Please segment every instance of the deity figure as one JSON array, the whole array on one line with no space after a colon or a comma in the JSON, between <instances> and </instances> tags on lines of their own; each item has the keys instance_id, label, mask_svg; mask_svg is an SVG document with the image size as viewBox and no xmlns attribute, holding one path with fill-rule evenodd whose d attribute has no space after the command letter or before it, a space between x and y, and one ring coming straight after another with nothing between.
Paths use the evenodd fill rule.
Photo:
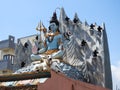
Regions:
<instances>
[{"instance_id":1,"label":"deity figure","mask_svg":"<svg viewBox=\"0 0 120 90\"><path fill-rule=\"evenodd\" d=\"M36 53L33 53L31 56L32 61L44 61L45 58L46 60L47 58L48 62L53 60L54 59L61 59L63 55L63 51L62 40L62 34L60 34L59 27L59 23L57 19L56 13L54 12L51 21L50 19L50 23L49 30L47 31L43 31L45 39L44 41L42 40L39 41L43 41L41 42L37 43L41 45L42 46L38 48ZM38 40L40 39L38 39L39 37L35 38Z\"/></svg>"}]
</instances>

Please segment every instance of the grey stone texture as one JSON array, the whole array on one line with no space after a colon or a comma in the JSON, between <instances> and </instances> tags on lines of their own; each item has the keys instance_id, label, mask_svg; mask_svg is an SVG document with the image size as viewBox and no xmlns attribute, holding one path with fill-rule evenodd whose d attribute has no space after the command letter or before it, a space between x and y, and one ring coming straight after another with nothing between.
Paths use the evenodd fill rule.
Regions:
<instances>
[{"instance_id":1,"label":"grey stone texture","mask_svg":"<svg viewBox=\"0 0 120 90\"><path fill-rule=\"evenodd\" d=\"M84 77L85 79L86 77L87 82L97 85L112 89L112 81L110 64L109 51L108 45L106 32L105 25L104 23L102 26L99 26L95 24L93 24L93 27L86 22L86 20L83 24L78 17L76 13L72 22L70 19L66 21L65 18L68 17L65 13L64 9L62 8L61 10L59 22L60 22L60 29L62 34L64 34L63 38L65 50L64 51L63 59L64 61L72 66L76 67L77 69L83 73ZM83 41L87 42L84 45L84 43L82 44ZM65 34L63 33L68 33L70 34Z\"/></svg>"},{"instance_id":2,"label":"grey stone texture","mask_svg":"<svg viewBox=\"0 0 120 90\"><path fill-rule=\"evenodd\" d=\"M31 35L33 36L30 36L18 39L18 43L16 44L15 51L15 63L14 61L15 65L14 63L15 70L14 71L26 66L28 66L31 62L31 57L30 57L32 53L32 42L35 38L36 35Z\"/></svg>"},{"instance_id":3,"label":"grey stone texture","mask_svg":"<svg viewBox=\"0 0 120 90\"><path fill-rule=\"evenodd\" d=\"M104 47L103 45L104 51L104 66L105 70L104 68L105 72L104 70L105 74L105 86L108 88L112 89L112 77L111 72L111 68L110 64L111 66L110 62L109 49L107 36L105 26L105 24L103 24L104 29L103 34L104 36L103 41L104 45L103 43Z\"/></svg>"}]
</instances>

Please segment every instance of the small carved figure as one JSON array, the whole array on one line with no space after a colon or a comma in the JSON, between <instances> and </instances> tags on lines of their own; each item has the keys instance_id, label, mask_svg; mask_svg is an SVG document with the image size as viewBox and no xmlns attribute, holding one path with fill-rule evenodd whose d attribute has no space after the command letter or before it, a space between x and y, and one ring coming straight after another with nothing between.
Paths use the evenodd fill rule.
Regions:
<instances>
[{"instance_id":1,"label":"small carved figure","mask_svg":"<svg viewBox=\"0 0 120 90\"><path fill-rule=\"evenodd\" d=\"M70 18L66 16L65 20L68 22Z\"/></svg>"},{"instance_id":2,"label":"small carved figure","mask_svg":"<svg viewBox=\"0 0 120 90\"><path fill-rule=\"evenodd\" d=\"M83 41L82 39L81 46L85 46L87 43L84 39Z\"/></svg>"},{"instance_id":3,"label":"small carved figure","mask_svg":"<svg viewBox=\"0 0 120 90\"><path fill-rule=\"evenodd\" d=\"M102 30L102 29L99 25L98 28L97 28L100 33Z\"/></svg>"},{"instance_id":4,"label":"small carved figure","mask_svg":"<svg viewBox=\"0 0 120 90\"><path fill-rule=\"evenodd\" d=\"M96 51L95 49L93 52L93 57L97 57L98 53L97 49Z\"/></svg>"},{"instance_id":5,"label":"small carved figure","mask_svg":"<svg viewBox=\"0 0 120 90\"><path fill-rule=\"evenodd\" d=\"M91 24L90 27L90 29L94 29L95 25Z\"/></svg>"},{"instance_id":6,"label":"small carved figure","mask_svg":"<svg viewBox=\"0 0 120 90\"><path fill-rule=\"evenodd\" d=\"M76 23L78 22L78 19L74 18L73 22Z\"/></svg>"}]
</instances>

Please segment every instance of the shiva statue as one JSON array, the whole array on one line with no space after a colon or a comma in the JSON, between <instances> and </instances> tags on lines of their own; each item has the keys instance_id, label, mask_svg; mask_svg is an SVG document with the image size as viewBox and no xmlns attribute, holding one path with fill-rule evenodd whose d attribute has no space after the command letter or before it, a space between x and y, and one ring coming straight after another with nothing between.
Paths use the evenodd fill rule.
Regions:
<instances>
[{"instance_id":1,"label":"shiva statue","mask_svg":"<svg viewBox=\"0 0 120 90\"><path fill-rule=\"evenodd\" d=\"M59 26L59 21L58 23L56 12L54 12L52 17L50 21L49 30L43 30L43 32L45 39L43 40L40 39L41 42L38 43L39 44L38 47L37 52L32 54L31 57L32 61L44 61L44 59L47 59L48 61L57 60L55 59L59 60L62 59L63 53L62 37L62 34L60 33ZM39 37L38 35L37 40L38 40L37 42L40 40L38 39L42 36ZM40 46L42 47L39 47Z\"/></svg>"}]
</instances>

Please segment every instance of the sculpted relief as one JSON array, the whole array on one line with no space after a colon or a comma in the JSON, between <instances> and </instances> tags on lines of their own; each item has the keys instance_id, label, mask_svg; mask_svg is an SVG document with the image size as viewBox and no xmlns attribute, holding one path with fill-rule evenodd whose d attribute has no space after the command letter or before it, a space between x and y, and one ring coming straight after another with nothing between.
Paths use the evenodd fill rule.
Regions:
<instances>
[{"instance_id":1,"label":"sculpted relief","mask_svg":"<svg viewBox=\"0 0 120 90\"><path fill-rule=\"evenodd\" d=\"M107 78L111 83L111 78L110 65L106 66L105 65L106 61L108 63L110 62L108 56L109 58L108 52L109 54L108 48L104 48L108 46L106 42L105 29L105 25L99 26L95 24L87 25L89 24L85 21L86 22L81 22L76 13L73 20L72 20L66 15L64 10L65 9L61 8L60 17L58 21L56 12L54 12L52 17L49 23L49 25L48 29L40 22L37 27L36 30L37 30L41 33L35 36L33 44L29 45L29 46L33 47L30 49L32 54L29 53L29 57L31 62L30 65L27 66L15 72L17 73L35 71L39 71L39 72L43 71L47 71L54 70L55 72L59 72L62 73L68 77L78 80L90 83L101 86L106 87L110 87L109 85L107 86L106 82ZM108 73L106 73L106 67L109 67ZM110 77L108 78L106 76L109 72Z\"/></svg>"},{"instance_id":2,"label":"sculpted relief","mask_svg":"<svg viewBox=\"0 0 120 90\"><path fill-rule=\"evenodd\" d=\"M102 35L100 36L96 34L98 33L102 33L95 30L94 29L95 26L91 28L88 24L84 23L82 24L78 17L76 13L73 21L72 21L66 16L64 10L60 12L62 13L61 14L59 22L57 18L56 12L54 12L52 17L50 21L50 24L47 30L44 25L41 23L40 22L37 28L36 28L39 32L40 30L40 35L37 35L35 39L34 45L32 49L33 54L31 54L32 63L34 63L35 64L34 69L36 71L48 71L51 69L57 72L61 72L68 76L68 77L79 80L96 84L102 85L104 81L103 73L103 69L102 67L103 63L103 59L102 55L104 55L100 52L103 52L102 44L97 40L102 40ZM93 30L94 34L92 35L90 35L90 30ZM97 78L96 75L97 74L100 77L102 78ZM96 38L96 36L98 37L99 39ZM101 47L101 51L99 51L100 49ZM98 45L95 44L98 43ZM96 65L97 63L97 67Z\"/></svg>"}]
</instances>

